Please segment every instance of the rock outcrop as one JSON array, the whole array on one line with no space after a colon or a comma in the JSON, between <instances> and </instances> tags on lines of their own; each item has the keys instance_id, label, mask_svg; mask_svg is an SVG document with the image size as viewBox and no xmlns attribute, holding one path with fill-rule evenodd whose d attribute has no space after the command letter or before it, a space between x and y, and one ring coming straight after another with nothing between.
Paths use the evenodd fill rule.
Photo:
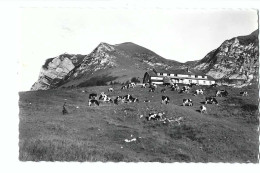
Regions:
<instances>
[{"instance_id":1,"label":"rock outcrop","mask_svg":"<svg viewBox=\"0 0 260 173\"><path fill-rule=\"evenodd\" d=\"M82 62L79 62L82 57L80 58L75 55L63 54L59 56L54 58L47 59L45 63L42 67L40 71L39 78L33 85L30 90L44 90L57 87L59 84L63 82L77 65L81 63Z\"/></svg>"},{"instance_id":2,"label":"rock outcrop","mask_svg":"<svg viewBox=\"0 0 260 173\"><path fill-rule=\"evenodd\" d=\"M247 83L248 85L253 78L257 80L258 76L259 58L258 32L257 30L251 34L247 36L242 36L233 38L229 40L224 41L220 46L220 47L214 50L209 53L201 60L196 64L195 69L200 70L204 72L208 75L220 80L221 81L239 81L238 83L242 84Z\"/></svg>"}]
</instances>

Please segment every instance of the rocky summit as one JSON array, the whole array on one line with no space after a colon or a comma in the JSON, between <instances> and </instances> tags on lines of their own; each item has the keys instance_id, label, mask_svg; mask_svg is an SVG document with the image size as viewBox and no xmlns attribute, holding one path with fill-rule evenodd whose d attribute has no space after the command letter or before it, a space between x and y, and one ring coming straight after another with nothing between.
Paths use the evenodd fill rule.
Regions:
<instances>
[{"instance_id":1,"label":"rocky summit","mask_svg":"<svg viewBox=\"0 0 260 173\"><path fill-rule=\"evenodd\" d=\"M247 85L254 80L258 80L259 56L258 31L258 29L249 35L236 37L225 41L216 49L207 54L205 57L196 64L195 68L202 71L216 79L222 82L228 82L233 81L235 85Z\"/></svg>"},{"instance_id":2,"label":"rocky summit","mask_svg":"<svg viewBox=\"0 0 260 173\"><path fill-rule=\"evenodd\" d=\"M60 87L65 88L69 87L101 85L111 82L125 82L134 77L141 79L146 71L156 67L171 68L179 66L179 62L172 60L168 60L145 48L136 44L129 42L113 45L101 42L89 55L77 55L65 53L54 58L47 59L41 70L38 81L32 86L31 90L43 90Z\"/></svg>"}]
</instances>

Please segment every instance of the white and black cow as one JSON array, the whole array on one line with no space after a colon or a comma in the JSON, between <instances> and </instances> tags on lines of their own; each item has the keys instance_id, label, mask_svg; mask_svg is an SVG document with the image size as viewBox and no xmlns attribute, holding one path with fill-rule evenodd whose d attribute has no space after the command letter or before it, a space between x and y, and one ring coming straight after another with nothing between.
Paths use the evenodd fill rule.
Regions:
<instances>
[{"instance_id":1,"label":"white and black cow","mask_svg":"<svg viewBox=\"0 0 260 173\"><path fill-rule=\"evenodd\" d=\"M183 86L183 87L180 91L180 93L189 93L190 87L188 86Z\"/></svg>"},{"instance_id":2,"label":"white and black cow","mask_svg":"<svg viewBox=\"0 0 260 173\"><path fill-rule=\"evenodd\" d=\"M113 92L115 90L113 88L109 88L108 91L109 92Z\"/></svg>"},{"instance_id":3,"label":"white and black cow","mask_svg":"<svg viewBox=\"0 0 260 173\"><path fill-rule=\"evenodd\" d=\"M166 89L164 87L161 91L161 93L165 93L166 91Z\"/></svg>"},{"instance_id":4,"label":"white and black cow","mask_svg":"<svg viewBox=\"0 0 260 173\"><path fill-rule=\"evenodd\" d=\"M171 86L171 90L174 91L178 91L180 89L178 85L176 84L175 84Z\"/></svg>"},{"instance_id":5,"label":"white and black cow","mask_svg":"<svg viewBox=\"0 0 260 173\"><path fill-rule=\"evenodd\" d=\"M137 85L136 84L132 82L133 83L129 83L127 86L128 90L129 88L133 88Z\"/></svg>"},{"instance_id":6,"label":"white and black cow","mask_svg":"<svg viewBox=\"0 0 260 173\"><path fill-rule=\"evenodd\" d=\"M248 92L247 91L243 91L239 93L241 94L239 95L244 96L248 96Z\"/></svg>"},{"instance_id":7,"label":"white and black cow","mask_svg":"<svg viewBox=\"0 0 260 173\"><path fill-rule=\"evenodd\" d=\"M100 106L99 105L99 101L94 99L90 99L88 103L89 106L94 105Z\"/></svg>"},{"instance_id":8,"label":"white and black cow","mask_svg":"<svg viewBox=\"0 0 260 173\"><path fill-rule=\"evenodd\" d=\"M149 114L147 118L148 121L153 120L158 120L162 119L164 114L166 113L163 112L161 113L149 113Z\"/></svg>"},{"instance_id":9,"label":"white and black cow","mask_svg":"<svg viewBox=\"0 0 260 173\"><path fill-rule=\"evenodd\" d=\"M207 113L207 109L206 106L202 105L200 107L200 112L203 113Z\"/></svg>"},{"instance_id":10,"label":"white and black cow","mask_svg":"<svg viewBox=\"0 0 260 173\"><path fill-rule=\"evenodd\" d=\"M216 84L217 83L209 85L212 87L214 87L219 86Z\"/></svg>"},{"instance_id":11,"label":"white and black cow","mask_svg":"<svg viewBox=\"0 0 260 173\"><path fill-rule=\"evenodd\" d=\"M183 104L181 105L186 106L193 106L193 103L191 99L183 99Z\"/></svg>"},{"instance_id":12,"label":"white and black cow","mask_svg":"<svg viewBox=\"0 0 260 173\"><path fill-rule=\"evenodd\" d=\"M214 97L207 97L206 96L205 101L206 99L205 104L214 104L218 105L218 102L216 98Z\"/></svg>"},{"instance_id":13,"label":"white and black cow","mask_svg":"<svg viewBox=\"0 0 260 173\"><path fill-rule=\"evenodd\" d=\"M149 91L150 92L155 92L156 87L152 85L151 84Z\"/></svg>"},{"instance_id":14,"label":"white and black cow","mask_svg":"<svg viewBox=\"0 0 260 173\"><path fill-rule=\"evenodd\" d=\"M148 84L146 83L142 84L141 83L141 88L146 88Z\"/></svg>"},{"instance_id":15,"label":"white and black cow","mask_svg":"<svg viewBox=\"0 0 260 173\"><path fill-rule=\"evenodd\" d=\"M120 102L118 101L122 101L123 97L122 96L118 96L114 99L114 103L117 104Z\"/></svg>"},{"instance_id":16,"label":"white and black cow","mask_svg":"<svg viewBox=\"0 0 260 173\"><path fill-rule=\"evenodd\" d=\"M199 84L195 83L191 83L187 85L191 88L194 86L197 86Z\"/></svg>"},{"instance_id":17,"label":"white and black cow","mask_svg":"<svg viewBox=\"0 0 260 173\"><path fill-rule=\"evenodd\" d=\"M125 85L124 84L121 88L121 90L127 89L127 86Z\"/></svg>"},{"instance_id":18,"label":"white and black cow","mask_svg":"<svg viewBox=\"0 0 260 173\"><path fill-rule=\"evenodd\" d=\"M99 97L99 100L106 100L108 96L103 92L102 91Z\"/></svg>"},{"instance_id":19,"label":"white and black cow","mask_svg":"<svg viewBox=\"0 0 260 173\"><path fill-rule=\"evenodd\" d=\"M216 91L216 97L220 96L218 97L224 97L228 96L228 92L225 90L220 90Z\"/></svg>"},{"instance_id":20,"label":"white and black cow","mask_svg":"<svg viewBox=\"0 0 260 173\"><path fill-rule=\"evenodd\" d=\"M152 102L149 100L144 100L144 102Z\"/></svg>"},{"instance_id":21,"label":"white and black cow","mask_svg":"<svg viewBox=\"0 0 260 173\"><path fill-rule=\"evenodd\" d=\"M131 99L130 97L130 102L139 102L139 99L137 98L132 97Z\"/></svg>"},{"instance_id":22,"label":"white and black cow","mask_svg":"<svg viewBox=\"0 0 260 173\"><path fill-rule=\"evenodd\" d=\"M162 102L160 103L164 104L168 104L170 100L171 99L167 96L162 96Z\"/></svg>"},{"instance_id":23,"label":"white and black cow","mask_svg":"<svg viewBox=\"0 0 260 173\"><path fill-rule=\"evenodd\" d=\"M204 94L204 90L202 89L199 89L195 90L194 96L195 95L199 95L199 94L203 95Z\"/></svg>"},{"instance_id":24,"label":"white and black cow","mask_svg":"<svg viewBox=\"0 0 260 173\"><path fill-rule=\"evenodd\" d=\"M90 94L89 95L89 99L96 99L97 98L97 94L96 93L92 93Z\"/></svg>"}]
</instances>

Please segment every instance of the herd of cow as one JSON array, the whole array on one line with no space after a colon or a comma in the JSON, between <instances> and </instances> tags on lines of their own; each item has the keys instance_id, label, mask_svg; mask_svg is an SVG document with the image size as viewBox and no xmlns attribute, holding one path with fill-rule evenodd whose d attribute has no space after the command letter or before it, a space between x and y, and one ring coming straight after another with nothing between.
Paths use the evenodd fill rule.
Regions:
<instances>
[{"instance_id":1,"label":"herd of cow","mask_svg":"<svg viewBox=\"0 0 260 173\"><path fill-rule=\"evenodd\" d=\"M100 102L113 103L117 105L120 103L122 103L139 102L139 99L134 97L133 96L129 94L122 96L117 96L113 98L113 99L103 92L98 96L96 93L93 93L89 94L89 98L88 105L90 106L95 105L99 106ZM200 107L200 112L203 113L207 113L207 109L205 105L208 104L214 104L218 105L218 101L217 101L216 97L225 97L229 96L227 90L217 90L215 96L206 97L205 100L204 105L203 103ZM191 83L191 84L184 86L181 88L176 84L168 85L168 87L170 87L172 91L176 91L180 93L190 93L192 87L197 85L199 84L195 84ZM142 89L143 88L149 88L148 92L153 92L159 87L155 84L149 84L145 83L147 84L137 84L140 85ZM182 104L182 106L193 106L193 102L192 99L188 98L184 98ZM164 104L169 104L171 99L167 96L162 95L161 99L161 103ZM134 83L130 83L121 87L121 90L123 90L131 88L135 88L137 85ZM205 89L196 89L193 95L195 96L198 95L204 95L204 93ZM247 91L244 91L239 93L243 96L248 96L248 95ZM114 90L113 88L109 88L107 92L113 92ZM163 88L162 90L161 88L161 93L165 93L166 89L167 88ZM216 87L217 85L218 84L214 84L210 86L212 87ZM143 100L143 102L150 102L150 100ZM152 116L150 119L153 118Z\"/></svg>"}]
</instances>

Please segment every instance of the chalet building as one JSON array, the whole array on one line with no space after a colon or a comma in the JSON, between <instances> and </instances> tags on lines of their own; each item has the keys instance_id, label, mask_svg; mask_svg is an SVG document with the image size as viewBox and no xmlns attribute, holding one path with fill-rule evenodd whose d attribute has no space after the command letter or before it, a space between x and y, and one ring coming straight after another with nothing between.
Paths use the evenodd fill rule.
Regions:
<instances>
[{"instance_id":1,"label":"chalet building","mask_svg":"<svg viewBox=\"0 0 260 173\"><path fill-rule=\"evenodd\" d=\"M201 72L200 71L190 70L188 68L186 69L166 70L162 70L158 69L159 70L154 69L145 73L144 75L143 82L146 83L163 84L167 84L174 83L181 84L179 83L185 84L196 83L200 85L210 85L215 83L215 79L210 76L208 76Z\"/></svg>"}]
</instances>

